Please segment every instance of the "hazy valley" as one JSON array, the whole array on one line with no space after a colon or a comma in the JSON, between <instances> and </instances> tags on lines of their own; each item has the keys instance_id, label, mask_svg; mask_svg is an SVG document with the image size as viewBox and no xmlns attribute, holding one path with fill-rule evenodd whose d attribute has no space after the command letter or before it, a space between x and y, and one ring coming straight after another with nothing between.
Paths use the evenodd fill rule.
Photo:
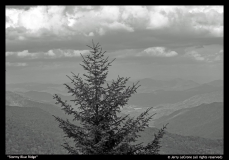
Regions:
<instances>
[{"instance_id":1,"label":"hazy valley","mask_svg":"<svg viewBox=\"0 0 229 160\"><path fill-rule=\"evenodd\" d=\"M161 153L164 154L223 154L223 81L220 80L205 84L200 84L190 81L178 79L170 81L161 81L157 80L143 79L138 93L133 95L133 98L130 99L128 105L123 108L121 114L124 115L128 114L132 117L136 117L150 106L154 107L150 114L156 114L150 123L150 127L141 133L139 140L146 143L153 139L154 133L165 124L170 123L167 127L166 134L163 139ZM59 105L55 105L52 92L55 90L58 95L65 100L70 100L74 98L69 95L60 93L67 93L63 86L56 84L37 84L10 84L6 85L6 145L7 153L18 153L31 154L35 153L46 154L66 154L66 151L60 146L63 142L63 133L52 115L71 120L71 117L65 114L61 109ZM126 85L132 85L131 81Z\"/></svg>"}]
</instances>

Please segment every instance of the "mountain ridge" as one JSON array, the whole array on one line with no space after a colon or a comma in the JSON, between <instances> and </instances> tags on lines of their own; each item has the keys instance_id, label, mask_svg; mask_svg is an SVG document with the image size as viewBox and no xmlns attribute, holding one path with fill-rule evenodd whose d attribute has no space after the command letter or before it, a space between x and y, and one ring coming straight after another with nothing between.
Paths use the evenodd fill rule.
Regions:
<instances>
[{"instance_id":1,"label":"mountain ridge","mask_svg":"<svg viewBox=\"0 0 229 160\"><path fill-rule=\"evenodd\" d=\"M61 147L64 141L63 134L62 130L58 127L58 123L54 119L49 112L43 111L39 108L33 107L29 107L6 106L6 153L9 154L67 154L66 150ZM223 140L213 140L204 138L189 136L183 136L171 133L167 132L161 140L161 147L160 154L223 154ZM145 146L149 142L154 139L154 133L160 131L156 128L146 128L144 131L139 133L141 136L136 143L143 142ZM70 145L73 145L72 141L69 140Z\"/></svg>"},{"instance_id":2,"label":"mountain ridge","mask_svg":"<svg viewBox=\"0 0 229 160\"><path fill-rule=\"evenodd\" d=\"M190 108L184 108L171 113L171 114L163 116L157 119L153 124L157 127L161 127L164 123L169 123L168 130L169 132L187 136L191 135L196 136L213 139L219 139L223 138L223 102L212 102L214 103L206 104L202 104L198 106Z\"/></svg>"},{"instance_id":3,"label":"mountain ridge","mask_svg":"<svg viewBox=\"0 0 229 160\"><path fill-rule=\"evenodd\" d=\"M150 78L143 78L143 79L131 81L127 81L127 86L129 86L138 81L140 81L140 85L141 84L146 86L142 88L140 87L138 91L139 92L152 92L159 89L172 90L184 90L195 87L202 84L199 83L192 80L186 80L181 78L177 78L169 80L158 80ZM6 84L6 90L12 91L19 90L24 91L22 90L29 91L45 91L52 94L56 92L59 93L63 93L61 94L67 93L67 90L63 84L51 83L44 83L31 82L27 83L20 83ZM212 81L204 84L219 83L223 83L222 80L214 80L217 82ZM110 84L112 81L110 80L105 82ZM70 81L66 83L69 85L71 85ZM148 87L148 91L147 89Z\"/></svg>"}]
</instances>

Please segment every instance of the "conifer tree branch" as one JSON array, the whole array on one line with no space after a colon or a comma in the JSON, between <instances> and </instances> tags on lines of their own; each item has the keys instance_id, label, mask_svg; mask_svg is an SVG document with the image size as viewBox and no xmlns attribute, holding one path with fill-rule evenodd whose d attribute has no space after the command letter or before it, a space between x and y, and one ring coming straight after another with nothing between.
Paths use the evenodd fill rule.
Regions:
<instances>
[{"instance_id":1,"label":"conifer tree branch","mask_svg":"<svg viewBox=\"0 0 229 160\"><path fill-rule=\"evenodd\" d=\"M64 131L67 137L74 139L75 147L71 147L67 143L63 146L70 154L158 154L159 148L160 148L159 141L163 136L165 127L159 131L154 140L144 147L141 142L135 145L131 142L135 142L139 136L137 133L144 130L149 124L149 122L155 114L149 116L148 112L153 108L151 107L137 117L135 118L130 118L129 115L123 116L118 116L117 113L121 111L121 107L124 107L127 103L129 99L136 91L140 85L138 85L139 81L131 86L126 87L126 83L130 78L119 77L110 84L107 83L105 88L103 85L105 83L108 72L108 68L115 59L109 62L107 58L103 58L105 53L99 43L95 44L92 39L92 46L88 46L91 50L89 55L84 56L80 53L83 60L83 64L79 64L88 72L84 74L86 82L80 77L72 72L72 78L67 75L74 87L69 86L71 85L64 84L68 91L75 98L71 101L78 107L79 111L74 110L72 106L61 100L61 99L58 95L54 95L57 104L61 104L62 109L68 114L74 116L73 121L77 120L81 123L81 127L75 125L69 122L54 116L59 123L59 127Z\"/></svg>"}]
</instances>

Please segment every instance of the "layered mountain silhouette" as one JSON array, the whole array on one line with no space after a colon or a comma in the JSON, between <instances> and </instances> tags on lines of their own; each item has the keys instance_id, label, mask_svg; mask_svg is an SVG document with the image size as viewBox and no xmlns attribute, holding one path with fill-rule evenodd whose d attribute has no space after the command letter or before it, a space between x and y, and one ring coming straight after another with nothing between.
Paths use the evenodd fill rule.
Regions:
<instances>
[{"instance_id":1,"label":"layered mountain silhouette","mask_svg":"<svg viewBox=\"0 0 229 160\"><path fill-rule=\"evenodd\" d=\"M153 92L157 90L185 90L187 89L196 87L200 85L200 84L191 80L186 80L178 78L176 79L164 81L162 80L155 80L150 78L147 78L139 80L139 85L141 85L138 89L138 93L149 93ZM16 84L6 84L6 90L13 91L21 91L19 92L34 91L45 92L53 94L55 93L59 93L63 95L64 95L68 92L63 84L53 84L49 83L45 84L39 83L18 83ZM130 86L137 82L138 81L127 81L127 82L126 86ZM111 84L112 82L113 81L108 81L105 83ZM66 83L69 85L71 85L71 83ZM106 86L106 84L103 85Z\"/></svg>"},{"instance_id":2,"label":"layered mountain silhouette","mask_svg":"<svg viewBox=\"0 0 229 160\"><path fill-rule=\"evenodd\" d=\"M213 86L219 87L224 86L224 84L223 80L217 80L209 82L206 84Z\"/></svg>"},{"instance_id":3,"label":"layered mountain silhouette","mask_svg":"<svg viewBox=\"0 0 229 160\"><path fill-rule=\"evenodd\" d=\"M10 91L6 91L6 107L8 106L12 106L23 107L21 108L26 107L31 108L35 107L43 110L51 114L53 114L62 117L66 117L64 116L64 112L61 110L60 106L47 103L41 102L37 102L30 99L21 95L15 93Z\"/></svg>"},{"instance_id":4,"label":"layered mountain silhouette","mask_svg":"<svg viewBox=\"0 0 229 160\"><path fill-rule=\"evenodd\" d=\"M141 87L139 87L138 93L149 93L153 92L157 90L174 91L180 91L192 88L199 86L199 84L198 83L191 80L186 80L178 78L176 79L164 81L160 80L154 80L149 78L145 78L145 79L140 80L139 85L140 83Z\"/></svg>"},{"instance_id":5,"label":"layered mountain silhouette","mask_svg":"<svg viewBox=\"0 0 229 160\"><path fill-rule=\"evenodd\" d=\"M16 93L22 96L30 99L34 101L41 102L49 103L55 105L56 103L55 104L56 100L54 98L53 100L53 95L55 94L51 94L46 92L34 91L20 92L16 91L15 93ZM64 100L70 101L68 102L72 104L74 103L71 103L71 100L74 98L71 96L67 96L59 94L58 95Z\"/></svg>"},{"instance_id":6,"label":"layered mountain silhouette","mask_svg":"<svg viewBox=\"0 0 229 160\"><path fill-rule=\"evenodd\" d=\"M190 108L186 108L178 110L166 116L163 116L156 120L154 123L155 126L160 128L164 124L169 123L168 128L168 132L174 133L182 135L189 135L196 136L213 139L222 139L223 137L223 102L212 102L214 103L206 104L202 104L198 106Z\"/></svg>"},{"instance_id":7,"label":"layered mountain silhouette","mask_svg":"<svg viewBox=\"0 0 229 160\"><path fill-rule=\"evenodd\" d=\"M156 80L147 78L142 80L138 83L142 86L137 90L137 94L132 95L128 103L134 105L145 107L155 106L161 104L171 103L173 104L178 102L183 101L193 96L217 91L223 91L223 80L218 80L204 84L199 84L195 82L190 80L176 79L168 81ZM63 85L55 84L50 85L48 84L38 84L33 83L29 84L18 84L8 85L8 90L16 91L24 96L34 100L48 103L55 104L55 100L53 100L53 94L47 91L51 88L56 88L56 93L62 98L66 100L70 100L73 98L67 92ZM134 82L128 82L126 86L131 86ZM22 90L30 90L28 91L18 91L19 89ZM106 83L111 84L111 80ZM69 82L68 85L73 86ZM65 95L61 93L65 91ZM59 90L62 86L62 91ZM13 88L16 87L17 89Z\"/></svg>"},{"instance_id":8,"label":"layered mountain silhouette","mask_svg":"<svg viewBox=\"0 0 229 160\"><path fill-rule=\"evenodd\" d=\"M46 92L52 94L59 93L64 95L67 94L67 90L63 84L59 84L43 83L18 83L14 84L6 84L6 90L9 91L13 91L24 92L33 91Z\"/></svg>"},{"instance_id":9,"label":"layered mountain silhouette","mask_svg":"<svg viewBox=\"0 0 229 160\"><path fill-rule=\"evenodd\" d=\"M184 136L172 133L166 131L165 135L163 137L160 142L161 147L159 153L162 154L176 154L180 155L191 154L218 154L223 154L223 139L214 140L210 139L192 136ZM142 132L140 134L141 136L136 143L143 142L146 144L151 140L154 138L154 134L158 132L158 128L147 128Z\"/></svg>"},{"instance_id":10,"label":"layered mountain silhouette","mask_svg":"<svg viewBox=\"0 0 229 160\"><path fill-rule=\"evenodd\" d=\"M53 118L51 113L37 107L28 107L6 106L6 154L67 154L66 150L64 150L61 146L64 142L64 135L62 130L58 127L58 123ZM214 140L197 137L189 136L183 136L166 132L161 142L162 147L160 151L161 154L223 154L223 140ZM136 143L143 142L144 145L153 140L154 134L158 132L158 128L146 128L143 132L139 132L141 136ZM67 139L66 139L72 145L74 144ZM63 115L63 119L67 117Z\"/></svg>"},{"instance_id":11,"label":"layered mountain silhouette","mask_svg":"<svg viewBox=\"0 0 229 160\"><path fill-rule=\"evenodd\" d=\"M162 140L161 154L223 154L223 80L218 80L203 84L199 84L193 81L180 79L176 79L168 81L154 80L146 78L140 81L140 85L139 92L131 97L127 106L122 109L121 115L129 114L131 117L135 117L144 111L149 107L154 106L154 108L149 114L157 113L150 124L151 127L140 133L141 135L137 142L143 142L145 144L152 140L155 132L165 124L169 123L166 134ZM66 115L59 105L56 105L52 95L56 93L64 100L68 101L75 98L68 95L65 86L57 84L49 84L25 83L23 84L11 84L7 85L6 98L6 154L64 154L67 152L59 145L63 144L63 133L52 115L55 115L61 118L71 120L73 117ZM128 82L127 86L131 86L134 82ZM79 122L72 122L79 125ZM111 84L111 81L106 82Z\"/></svg>"},{"instance_id":12,"label":"layered mountain silhouette","mask_svg":"<svg viewBox=\"0 0 229 160\"><path fill-rule=\"evenodd\" d=\"M152 93L138 93L133 95L129 100L129 104L137 105L139 106L143 106L147 107L154 106L164 103L176 103L184 100L194 96L196 95L208 93L217 91L221 91L223 90L223 86L214 86L207 84L203 84L196 87L180 91L176 91L168 90L169 91L161 90L157 90L156 92Z\"/></svg>"},{"instance_id":13,"label":"layered mountain silhouette","mask_svg":"<svg viewBox=\"0 0 229 160\"><path fill-rule=\"evenodd\" d=\"M186 80L179 78L174 79L170 80L157 80L149 78L143 78L145 79L140 79L138 84L140 85L140 86L137 91L139 93L153 93L158 90L170 91L180 91L196 87L200 85L200 84L191 80ZM132 83L136 83L139 81L128 81L126 84L126 86L131 86L134 84ZM108 84L110 84L113 82L111 81L107 81Z\"/></svg>"},{"instance_id":14,"label":"layered mountain silhouette","mask_svg":"<svg viewBox=\"0 0 229 160\"><path fill-rule=\"evenodd\" d=\"M214 91L216 92L205 93L203 94L199 94L179 102L175 103L166 103L157 105L148 113L152 114L156 113L156 114L153 118L154 120L166 115L168 115L174 112L175 111L185 108L189 108L198 106L204 103L209 104L209 103L218 102L223 102L223 91ZM140 114L142 112L146 110L146 107L144 107L136 105L128 105L122 109L122 112L126 114L130 114L132 116L136 116ZM153 126L153 122L150 122L150 125Z\"/></svg>"}]
</instances>

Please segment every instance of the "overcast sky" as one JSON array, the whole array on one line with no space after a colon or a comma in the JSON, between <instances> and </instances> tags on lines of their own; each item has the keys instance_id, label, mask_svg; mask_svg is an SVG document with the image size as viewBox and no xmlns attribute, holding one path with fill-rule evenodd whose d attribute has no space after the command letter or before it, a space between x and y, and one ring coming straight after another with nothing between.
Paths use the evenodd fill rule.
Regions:
<instances>
[{"instance_id":1,"label":"overcast sky","mask_svg":"<svg viewBox=\"0 0 229 160\"><path fill-rule=\"evenodd\" d=\"M109 70L108 79L116 79L118 75L126 77L131 77L132 80L147 78L166 80L176 78L190 79L199 82L207 82L218 79L223 79L223 56L224 52L223 47L223 14L224 10L223 6L6 6L6 70L6 83L38 82L45 83L64 83L70 81L65 75L71 75L71 72L83 74L85 72L79 64L83 62L80 53L84 55L88 54L89 48L85 45L91 45L92 38L95 43L99 42L103 48L110 60L116 58Z\"/></svg>"}]
</instances>

